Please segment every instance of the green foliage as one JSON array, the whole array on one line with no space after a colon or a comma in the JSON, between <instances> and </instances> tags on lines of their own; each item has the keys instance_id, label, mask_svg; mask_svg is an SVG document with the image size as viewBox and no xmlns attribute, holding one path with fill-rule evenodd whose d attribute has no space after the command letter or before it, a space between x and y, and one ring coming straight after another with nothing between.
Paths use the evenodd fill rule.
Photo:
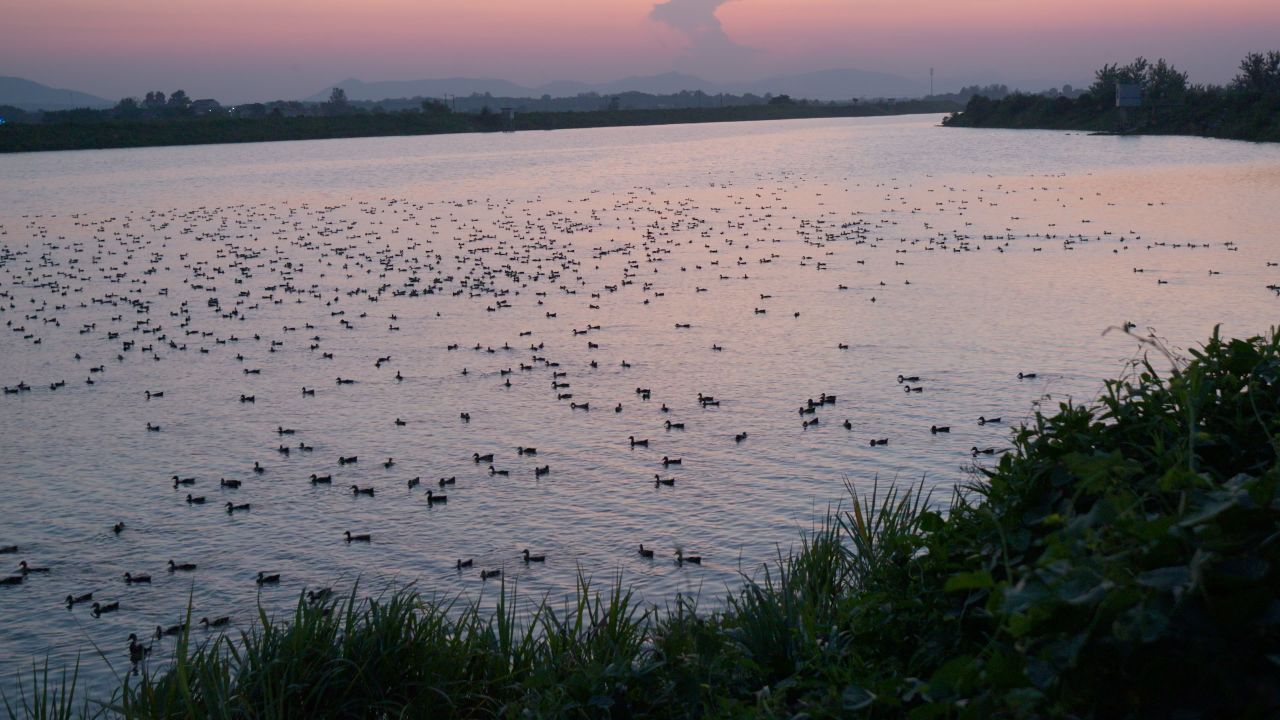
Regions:
<instances>
[{"instance_id":1,"label":"green foliage","mask_svg":"<svg viewBox=\"0 0 1280 720\"><path fill-rule=\"evenodd\" d=\"M1240 65L1240 71L1233 82L1233 86L1237 89L1250 92L1275 94L1280 92L1280 51L1272 51L1265 54L1261 53L1249 53Z\"/></svg>"},{"instance_id":2,"label":"green foliage","mask_svg":"<svg viewBox=\"0 0 1280 720\"><path fill-rule=\"evenodd\" d=\"M76 705L74 679L60 691L37 673L18 704L5 704L10 718L100 714L136 718L275 717L594 717L1021 718L1277 717L1280 707L1280 332L1238 341L1214 337L1164 377L1144 357L1093 406L1063 405L1014 432L1011 450L956 491L945 515L918 488L879 488L862 497L850 486L851 506L803 538L803 545L730 595L720 612L702 613L688 597L663 608L644 607L618 578L603 596L583 578L574 599L558 610L547 599L530 609L505 585L493 612L434 601L409 590L362 602L356 594L320 607L301 601L287 622L266 617L238 639L220 637L200 644L181 636L173 664L130 681L102 706Z\"/></svg>"},{"instance_id":3,"label":"green foliage","mask_svg":"<svg viewBox=\"0 0 1280 720\"><path fill-rule=\"evenodd\" d=\"M1280 141L1280 52L1250 54L1241 64L1241 72L1228 88L1188 85L1188 76L1162 59L1152 63L1140 57L1128 65L1107 64L1098 70L1090 90L1074 100L1016 93L996 100L974 95L963 111L944 120L944 124L956 127L1028 128L1136 132L1154 134L1184 134L1257 141ZM1143 89L1143 106L1123 116L1115 107L1116 84L1139 84Z\"/></svg>"}]
</instances>

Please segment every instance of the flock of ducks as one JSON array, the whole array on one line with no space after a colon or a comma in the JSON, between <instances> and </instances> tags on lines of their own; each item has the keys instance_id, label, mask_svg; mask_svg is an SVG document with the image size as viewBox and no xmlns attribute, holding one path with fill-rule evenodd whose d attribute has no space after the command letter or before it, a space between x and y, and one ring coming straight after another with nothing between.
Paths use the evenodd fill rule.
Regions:
<instances>
[{"instance_id":1,"label":"flock of ducks","mask_svg":"<svg viewBox=\"0 0 1280 720\"><path fill-rule=\"evenodd\" d=\"M318 369L335 361L334 336L365 326L396 334L413 318L403 311L377 312L378 304L413 299L421 317L438 316L450 297L482 304L486 313L524 313L545 323L499 345L457 340L443 344L446 354L472 354L454 365L457 375L509 389L549 374L547 402L584 416L627 415L662 391L636 386L634 396L593 403L582 396L580 373L599 371L606 320L567 329L556 324L566 302L601 311L604 298L629 292L645 306L660 304L666 295L655 278L694 271L709 284L747 280L759 267L791 260L820 279L833 263L834 246L845 245L864 255L831 288L882 305L911 280L891 284L862 276L872 251L885 246L897 252L1008 252L1023 237L1010 230L974 236L966 227L945 232L924 223L928 236L895 239L897 218L828 212L795 221L781 189L729 194L740 213L700 206L692 199L662 199L652 189L640 188L604 204L584 197L569 210L480 199L428 205L395 198L320 208L303 205L216 207L109 217L25 218L19 227L0 225L0 298L8 343L26 343L30 352L76 344L72 365L83 369L85 393L147 365L210 356L247 381L272 376L272 355L291 353ZM280 469L255 458L242 478L218 478L219 501L211 502L198 475L171 474L175 495L193 508L211 504L229 515L252 514L262 504L221 499L252 491L259 478L278 480ZM320 369L300 390L304 401L335 392L358 392L362 383L405 384L417 375L404 358L378 352L371 376L336 376ZM479 449L469 455L476 471L494 479L552 480L551 463L538 464L539 448L517 445L514 457ZM700 392L693 398L662 397L652 431L677 436L695 424L682 413L731 407L743 399ZM271 412L274 400L259 385L223 398L187 398L180 388L150 387L136 395L140 416L166 402L239 402L247 410ZM450 487L458 506L471 490L454 475L426 482L417 474L402 481L409 491L420 493L422 507L447 513ZM1106 239L1119 243L1116 253L1143 245L1140 235L1034 233L1033 237L1069 250ZM320 490L362 465L360 455L338 455L333 464L288 478ZM284 461L313 454L304 430L278 423L272 441ZM130 611L97 589L65 596L68 610L90 604L93 617ZM838 394L823 393L798 405L802 430L819 432L822 414L837 407ZM53 376L3 387L5 395L68 393L76 379ZM653 487L660 495L677 486L684 459L667 454L653 461ZM287 306L300 306L278 333L242 333L236 327ZM22 561L0 586L19 586L56 572ZM762 292L749 316L782 310L782 318L799 320L802 312ZM928 397L928 373L896 375L904 394ZM355 527L332 539L335 543L376 545L373 531ZM602 214L607 208L631 226L611 229L625 238L604 243ZM356 502L378 497L383 487L353 482L345 485ZM152 652L136 632L128 636L129 657L137 665ZM671 560L678 567L703 564L703 557L676 547ZM180 623L142 634L155 642L189 630ZM280 572L256 570L257 587L287 584ZM524 549L511 562L546 564L549 555ZM103 519L118 538L140 520ZM648 450L652 439L629 434L619 447ZM169 559L167 573L196 573L198 564ZM722 439L748 448L759 438L741 430ZM873 449L888 446L891 438L879 433L856 441ZM771 238L790 225L799 244L785 247ZM200 627L216 629L230 625L230 616L202 617ZM151 584L151 574L125 572L123 585ZM567 343L584 343L590 362L576 363ZM477 568L481 581L504 577L501 565ZM613 261L617 274L603 281L590 267ZM332 588L304 590L310 603L332 598ZM953 424L929 424L927 436L951 436ZM1003 448L972 445L970 457L998 455ZM417 421L387 414L388 432ZM976 426L1004 428L1003 419L982 414ZM391 456L378 463L386 473L398 473L402 464ZM148 436L169 432L163 424L143 419ZM451 564L459 574L477 567L471 556ZM688 333L696 323L677 320L667 332ZM466 426L481 407L459 411L456 421ZM656 550L639 542L635 555L652 561ZM483 211L499 218L489 227L470 217ZM617 357L607 364L625 373L634 363ZM718 355L734 345L725 339L706 348ZM1034 382L1044 374L1025 370L1015 378ZM848 416L837 424L852 433L857 426ZM19 545L6 545L0 554L18 555ZM694 286L695 303L710 287ZM837 339L836 350L848 351L851 343ZM62 342L42 344L52 334Z\"/></svg>"}]
</instances>

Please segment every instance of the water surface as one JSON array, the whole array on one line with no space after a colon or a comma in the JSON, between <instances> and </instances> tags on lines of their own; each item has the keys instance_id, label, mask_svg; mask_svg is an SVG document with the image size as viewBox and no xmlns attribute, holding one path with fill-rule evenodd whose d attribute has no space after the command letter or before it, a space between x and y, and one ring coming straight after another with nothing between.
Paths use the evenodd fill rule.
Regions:
<instances>
[{"instance_id":1,"label":"water surface","mask_svg":"<svg viewBox=\"0 0 1280 720\"><path fill-rule=\"evenodd\" d=\"M0 479L6 492L0 543L22 548L0 561L50 567L18 587L0 588L0 688L34 657L51 656L55 667L82 654L91 684L108 687L127 664L126 635L179 622L190 599L195 617L228 615L246 629L259 601L270 613L290 606L305 587L382 589L407 582L439 596L493 599L477 570L500 567L525 596L563 598L580 572L606 582L619 572L652 603L699 592L708 607L847 498L844 484L922 483L941 503L974 463L970 447L1007 447L1010 428L1038 407L1091 398L1139 352L1138 342L1108 327L1152 328L1175 349L1195 345L1221 323L1225 334L1262 333L1277 317L1278 245L1280 148L1176 137L1120 138L1053 132L940 129L935 116L601 129L540 133L391 138L16 155L0 159L0 289L6 332L0 335L0 383L33 387L0 400ZM89 593L122 609L99 619L60 604L67 593ZM448 505L428 507L423 490L451 476ZM704 556L702 568L674 564L675 548ZM797 410L824 392L838 397L812 415ZM152 574L151 586L124 586L123 572ZM195 574L165 572L168 559L198 564ZM907 393L897 375L919 375L923 393ZM343 543L345 530L374 535L370 545ZM257 587L257 572L281 573L280 586ZM526 567L519 552L527 547L548 561ZM226 501L252 504L249 513L226 514ZM375 488L376 497L352 497L348 485ZM333 475L333 486L312 486L311 474ZM496 476L472 455L493 453ZM638 557L639 542L658 551L655 561ZM456 558L474 558L475 569L457 573ZM173 489L174 474L197 484ZM655 489L655 473L677 484Z\"/></svg>"}]
</instances>

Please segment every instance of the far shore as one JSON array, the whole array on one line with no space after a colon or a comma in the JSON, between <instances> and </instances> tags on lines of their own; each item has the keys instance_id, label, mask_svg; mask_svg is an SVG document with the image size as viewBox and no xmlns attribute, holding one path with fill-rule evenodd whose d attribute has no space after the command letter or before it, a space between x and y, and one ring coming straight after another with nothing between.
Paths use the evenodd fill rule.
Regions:
<instances>
[{"instance_id":1,"label":"far shore","mask_svg":"<svg viewBox=\"0 0 1280 720\"><path fill-rule=\"evenodd\" d=\"M587 128L851 117L874 117L955 112L960 107L952 101L911 100L839 105L793 104L684 109L654 109L516 113L510 117L497 114L444 113L432 114L412 112L324 117L190 118L135 122L9 124L0 128L0 153L264 142L302 140Z\"/></svg>"}]
</instances>

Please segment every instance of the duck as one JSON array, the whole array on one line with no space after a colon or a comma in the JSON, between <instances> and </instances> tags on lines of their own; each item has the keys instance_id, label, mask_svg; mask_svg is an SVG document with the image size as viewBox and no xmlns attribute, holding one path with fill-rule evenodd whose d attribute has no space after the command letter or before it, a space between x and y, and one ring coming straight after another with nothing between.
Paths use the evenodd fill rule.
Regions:
<instances>
[{"instance_id":1,"label":"duck","mask_svg":"<svg viewBox=\"0 0 1280 720\"><path fill-rule=\"evenodd\" d=\"M24 560L19 563L19 566L23 575L36 574L48 574L52 571L47 567L32 567Z\"/></svg>"},{"instance_id":2,"label":"duck","mask_svg":"<svg viewBox=\"0 0 1280 720\"><path fill-rule=\"evenodd\" d=\"M979 425L991 424L1000 423L1003 419L999 417L993 418L987 418L984 416L980 416L978 420Z\"/></svg>"},{"instance_id":3,"label":"duck","mask_svg":"<svg viewBox=\"0 0 1280 720\"><path fill-rule=\"evenodd\" d=\"M1027 373L1019 372L1017 376L1018 380L1029 379L1033 379L1037 378L1037 373Z\"/></svg>"},{"instance_id":4,"label":"duck","mask_svg":"<svg viewBox=\"0 0 1280 720\"><path fill-rule=\"evenodd\" d=\"M980 454L989 455L994 455L996 451L994 447L989 447L982 449L980 449L975 446L971 448L971 455L976 457Z\"/></svg>"},{"instance_id":5,"label":"duck","mask_svg":"<svg viewBox=\"0 0 1280 720\"><path fill-rule=\"evenodd\" d=\"M685 430L685 425L683 422L679 423L674 423L668 420L664 422L667 430L677 429L680 430Z\"/></svg>"},{"instance_id":6,"label":"duck","mask_svg":"<svg viewBox=\"0 0 1280 720\"><path fill-rule=\"evenodd\" d=\"M206 629L211 628L218 628L225 627L230 624L230 618L225 616L211 620L207 617L202 617L200 622Z\"/></svg>"},{"instance_id":7,"label":"duck","mask_svg":"<svg viewBox=\"0 0 1280 720\"><path fill-rule=\"evenodd\" d=\"M265 472L265 468L261 466L259 462L255 460L253 470L256 474L261 474Z\"/></svg>"},{"instance_id":8,"label":"duck","mask_svg":"<svg viewBox=\"0 0 1280 720\"><path fill-rule=\"evenodd\" d=\"M139 574L135 575L128 572L123 575L125 583L130 585L143 583L147 584L151 584L151 576L147 574Z\"/></svg>"},{"instance_id":9,"label":"duck","mask_svg":"<svg viewBox=\"0 0 1280 720\"><path fill-rule=\"evenodd\" d=\"M918 376L905 376L900 373L897 377L897 382L900 384L910 382L919 382L921 378Z\"/></svg>"},{"instance_id":10,"label":"duck","mask_svg":"<svg viewBox=\"0 0 1280 720\"><path fill-rule=\"evenodd\" d=\"M26 576L18 575L16 576L11 576L0 578L0 586L12 586L22 584Z\"/></svg>"},{"instance_id":11,"label":"duck","mask_svg":"<svg viewBox=\"0 0 1280 720\"><path fill-rule=\"evenodd\" d=\"M950 433L951 429L950 426L940 426L934 425L930 427L931 434L946 433Z\"/></svg>"},{"instance_id":12,"label":"duck","mask_svg":"<svg viewBox=\"0 0 1280 720\"><path fill-rule=\"evenodd\" d=\"M326 475L320 476L316 474L312 474L309 481L313 484L332 484L332 475Z\"/></svg>"},{"instance_id":13,"label":"duck","mask_svg":"<svg viewBox=\"0 0 1280 720\"><path fill-rule=\"evenodd\" d=\"M88 593L77 596L69 595L66 598L65 603L69 609L78 604L89 602L93 600L93 592Z\"/></svg>"},{"instance_id":14,"label":"duck","mask_svg":"<svg viewBox=\"0 0 1280 720\"><path fill-rule=\"evenodd\" d=\"M360 542L371 543L371 534L360 534L354 535L349 531L345 531L345 540L347 543Z\"/></svg>"},{"instance_id":15,"label":"duck","mask_svg":"<svg viewBox=\"0 0 1280 720\"><path fill-rule=\"evenodd\" d=\"M350 486L354 496L364 495L367 496L372 497L376 494L374 488L361 488L354 484Z\"/></svg>"},{"instance_id":16,"label":"duck","mask_svg":"<svg viewBox=\"0 0 1280 720\"><path fill-rule=\"evenodd\" d=\"M847 430L852 430L852 425L851 420L847 419L842 423L843 427Z\"/></svg>"},{"instance_id":17,"label":"duck","mask_svg":"<svg viewBox=\"0 0 1280 720\"><path fill-rule=\"evenodd\" d=\"M669 413L670 409L666 405L664 402L661 406L660 411L664 413Z\"/></svg>"},{"instance_id":18,"label":"duck","mask_svg":"<svg viewBox=\"0 0 1280 720\"><path fill-rule=\"evenodd\" d=\"M484 580L500 577L502 573L502 569L496 569L492 570L481 570L481 579Z\"/></svg>"},{"instance_id":19,"label":"duck","mask_svg":"<svg viewBox=\"0 0 1280 720\"><path fill-rule=\"evenodd\" d=\"M153 636L157 639L164 637L169 637L178 635L185 631L188 626L184 623L165 628L157 626Z\"/></svg>"},{"instance_id":20,"label":"duck","mask_svg":"<svg viewBox=\"0 0 1280 720\"><path fill-rule=\"evenodd\" d=\"M182 571L187 572L193 571L197 569L197 565L193 563L187 563L177 564L171 558L168 562L168 567L170 572ZM134 582L138 582L135 577Z\"/></svg>"},{"instance_id":21,"label":"duck","mask_svg":"<svg viewBox=\"0 0 1280 720\"><path fill-rule=\"evenodd\" d=\"M114 612L119 610L119 601L103 604L95 601L92 606L92 613L95 618L108 613Z\"/></svg>"},{"instance_id":22,"label":"duck","mask_svg":"<svg viewBox=\"0 0 1280 720\"><path fill-rule=\"evenodd\" d=\"M468 423L472 420L469 412L461 412L460 415L461 420Z\"/></svg>"},{"instance_id":23,"label":"duck","mask_svg":"<svg viewBox=\"0 0 1280 720\"><path fill-rule=\"evenodd\" d=\"M661 478L661 476L657 474L654 475L655 481L655 488L665 485L666 486L674 486L675 482L675 478Z\"/></svg>"},{"instance_id":24,"label":"duck","mask_svg":"<svg viewBox=\"0 0 1280 720\"><path fill-rule=\"evenodd\" d=\"M397 426L405 426L407 423L403 420L399 418L396 418L393 423Z\"/></svg>"},{"instance_id":25,"label":"duck","mask_svg":"<svg viewBox=\"0 0 1280 720\"><path fill-rule=\"evenodd\" d=\"M489 465L489 473L491 476L498 475L505 476L509 476L509 470L499 470L495 469L493 465Z\"/></svg>"},{"instance_id":26,"label":"duck","mask_svg":"<svg viewBox=\"0 0 1280 720\"><path fill-rule=\"evenodd\" d=\"M188 494L186 497L186 503L190 505L199 504L205 504L206 498L202 496L198 497Z\"/></svg>"},{"instance_id":27,"label":"duck","mask_svg":"<svg viewBox=\"0 0 1280 720\"><path fill-rule=\"evenodd\" d=\"M415 477L407 481L407 488L412 489L420 484L420 477Z\"/></svg>"},{"instance_id":28,"label":"duck","mask_svg":"<svg viewBox=\"0 0 1280 720\"><path fill-rule=\"evenodd\" d=\"M145 424L148 432L160 432L162 428L158 425L155 425L149 422Z\"/></svg>"},{"instance_id":29,"label":"duck","mask_svg":"<svg viewBox=\"0 0 1280 720\"><path fill-rule=\"evenodd\" d=\"M125 522L117 522L112 528L112 532L116 535L121 534L126 528Z\"/></svg>"},{"instance_id":30,"label":"duck","mask_svg":"<svg viewBox=\"0 0 1280 720\"><path fill-rule=\"evenodd\" d=\"M231 515L237 512L251 511L251 506L249 503L239 504L234 504L228 501L225 506L227 514Z\"/></svg>"},{"instance_id":31,"label":"duck","mask_svg":"<svg viewBox=\"0 0 1280 720\"><path fill-rule=\"evenodd\" d=\"M242 485L242 481L238 480L232 480L220 479L220 487L231 489L239 489Z\"/></svg>"},{"instance_id":32,"label":"duck","mask_svg":"<svg viewBox=\"0 0 1280 720\"><path fill-rule=\"evenodd\" d=\"M645 447L649 447L649 439L637 440L633 436L629 436L630 447L634 447L638 446Z\"/></svg>"},{"instance_id":33,"label":"duck","mask_svg":"<svg viewBox=\"0 0 1280 720\"><path fill-rule=\"evenodd\" d=\"M748 433L744 431L735 435L734 439L736 443L740 443L744 441L748 438Z\"/></svg>"},{"instance_id":34,"label":"duck","mask_svg":"<svg viewBox=\"0 0 1280 720\"><path fill-rule=\"evenodd\" d=\"M549 465L545 465L540 467L535 467L535 478L541 477L549 474L550 470Z\"/></svg>"},{"instance_id":35,"label":"duck","mask_svg":"<svg viewBox=\"0 0 1280 720\"><path fill-rule=\"evenodd\" d=\"M7 546L0 547L0 554L15 554L19 552L19 546L15 545L9 545Z\"/></svg>"},{"instance_id":36,"label":"duck","mask_svg":"<svg viewBox=\"0 0 1280 720\"><path fill-rule=\"evenodd\" d=\"M523 551L524 561L527 564L533 562L545 562L547 556L543 555L531 555L529 550L526 547Z\"/></svg>"},{"instance_id":37,"label":"duck","mask_svg":"<svg viewBox=\"0 0 1280 720\"><path fill-rule=\"evenodd\" d=\"M267 575L264 571L259 571L257 576L256 583L260 586L268 584L279 584L280 580L280 574Z\"/></svg>"},{"instance_id":38,"label":"duck","mask_svg":"<svg viewBox=\"0 0 1280 720\"><path fill-rule=\"evenodd\" d=\"M297 432L293 429L288 429L278 426L277 430L277 434L281 436L288 435L293 435Z\"/></svg>"},{"instance_id":39,"label":"duck","mask_svg":"<svg viewBox=\"0 0 1280 720\"><path fill-rule=\"evenodd\" d=\"M150 653L152 647L142 645L138 640L136 634L132 633L128 636L129 645L130 659L132 664L136 665L142 662Z\"/></svg>"},{"instance_id":40,"label":"duck","mask_svg":"<svg viewBox=\"0 0 1280 720\"><path fill-rule=\"evenodd\" d=\"M651 549L646 549L641 542L639 546L638 554L642 557L650 559L654 558L654 551Z\"/></svg>"},{"instance_id":41,"label":"duck","mask_svg":"<svg viewBox=\"0 0 1280 720\"><path fill-rule=\"evenodd\" d=\"M914 386L904 385L904 392L909 393L923 393L923 386Z\"/></svg>"},{"instance_id":42,"label":"duck","mask_svg":"<svg viewBox=\"0 0 1280 720\"><path fill-rule=\"evenodd\" d=\"M174 488L177 489L180 485L189 486L194 485L196 481L195 477L185 478L181 478L175 474L172 478Z\"/></svg>"},{"instance_id":43,"label":"duck","mask_svg":"<svg viewBox=\"0 0 1280 720\"><path fill-rule=\"evenodd\" d=\"M438 485L442 488L448 485L452 485L456 484L456 476L451 476L447 478L441 477L438 482Z\"/></svg>"},{"instance_id":44,"label":"duck","mask_svg":"<svg viewBox=\"0 0 1280 720\"><path fill-rule=\"evenodd\" d=\"M618 402L614 409L615 413L621 413L623 409L622 403Z\"/></svg>"},{"instance_id":45,"label":"duck","mask_svg":"<svg viewBox=\"0 0 1280 720\"><path fill-rule=\"evenodd\" d=\"M326 587L315 591L309 590L305 593L309 602L314 603L321 602L328 599L333 596L333 589Z\"/></svg>"},{"instance_id":46,"label":"duck","mask_svg":"<svg viewBox=\"0 0 1280 720\"><path fill-rule=\"evenodd\" d=\"M580 404L571 402L571 410L581 409L585 411L589 411L589 403L584 403Z\"/></svg>"},{"instance_id":47,"label":"duck","mask_svg":"<svg viewBox=\"0 0 1280 720\"><path fill-rule=\"evenodd\" d=\"M518 447L517 449L518 455L534 456L537 455L537 449L535 448Z\"/></svg>"},{"instance_id":48,"label":"duck","mask_svg":"<svg viewBox=\"0 0 1280 720\"><path fill-rule=\"evenodd\" d=\"M448 502L448 498L447 495L435 495L433 490L429 489L426 492L428 505L432 506L436 504L444 504Z\"/></svg>"},{"instance_id":49,"label":"duck","mask_svg":"<svg viewBox=\"0 0 1280 720\"><path fill-rule=\"evenodd\" d=\"M870 439L870 446L886 446L888 443L888 438L884 438L880 439Z\"/></svg>"},{"instance_id":50,"label":"duck","mask_svg":"<svg viewBox=\"0 0 1280 720\"><path fill-rule=\"evenodd\" d=\"M494 459L494 455L491 453L482 455L478 453L473 453L473 459L474 463L478 464L482 462L491 463Z\"/></svg>"},{"instance_id":51,"label":"duck","mask_svg":"<svg viewBox=\"0 0 1280 720\"><path fill-rule=\"evenodd\" d=\"M394 459L389 457L383 464L384 468L390 469L395 464Z\"/></svg>"},{"instance_id":52,"label":"duck","mask_svg":"<svg viewBox=\"0 0 1280 720\"><path fill-rule=\"evenodd\" d=\"M668 456L664 456L661 461L664 467L672 465L682 465L682 458L669 458Z\"/></svg>"},{"instance_id":53,"label":"duck","mask_svg":"<svg viewBox=\"0 0 1280 720\"><path fill-rule=\"evenodd\" d=\"M457 570L461 570L465 568L469 568L473 566L473 559L461 560L463 559L457 559L455 567Z\"/></svg>"},{"instance_id":54,"label":"duck","mask_svg":"<svg viewBox=\"0 0 1280 720\"><path fill-rule=\"evenodd\" d=\"M682 550L677 549L675 554L677 560L677 564L681 565L685 563L702 564L702 556L687 556L683 554Z\"/></svg>"},{"instance_id":55,"label":"duck","mask_svg":"<svg viewBox=\"0 0 1280 720\"><path fill-rule=\"evenodd\" d=\"M340 456L338 461L340 466L358 463L358 456Z\"/></svg>"}]
</instances>

